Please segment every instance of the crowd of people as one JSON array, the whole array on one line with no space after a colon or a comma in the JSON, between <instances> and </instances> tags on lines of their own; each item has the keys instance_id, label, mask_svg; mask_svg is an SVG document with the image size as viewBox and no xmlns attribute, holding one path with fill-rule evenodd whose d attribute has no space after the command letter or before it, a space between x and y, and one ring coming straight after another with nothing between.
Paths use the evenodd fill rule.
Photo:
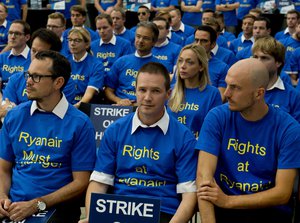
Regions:
<instances>
[{"instance_id":1,"label":"crowd of people","mask_svg":"<svg viewBox=\"0 0 300 223\"><path fill-rule=\"evenodd\" d=\"M89 223L91 193L109 193L161 199L160 223L187 223L195 213L199 212L202 223L264 223L293 223L297 221L300 199L297 186L300 164L300 84L298 84L300 67L300 17L297 0L286 14L286 27L272 36L271 21L265 16L263 8L256 8L260 3L255 1L221 0L212 1L190 0L177 1L151 0L151 7L142 4L137 11L138 23L129 29L125 27L126 13L121 0L108 2L95 1L95 8L99 13L94 19L95 30L86 25L88 14L84 0L78 5L72 1L67 2L65 11L49 13L45 26L33 31L27 21L27 4L21 1L14 7L15 17L8 4L0 2L0 77L1 81L0 106L1 129L0 134L0 218L6 218L18 222L36 213L52 208L56 209L52 222ZM82 103L102 103L120 106L136 106L136 111L116 121L106 129L99 148L96 150L95 131L89 117L80 111ZM85 216L80 221L82 197L85 197Z\"/></svg>"}]
</instances>

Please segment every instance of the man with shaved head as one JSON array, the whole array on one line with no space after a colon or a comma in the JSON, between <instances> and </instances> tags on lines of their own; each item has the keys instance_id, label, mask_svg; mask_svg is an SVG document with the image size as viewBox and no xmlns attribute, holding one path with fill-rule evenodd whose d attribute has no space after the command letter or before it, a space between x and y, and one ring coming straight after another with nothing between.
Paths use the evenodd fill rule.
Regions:
<instances>
[{"instance_id":1,"label":"man with shaved head","mask_svg":"<svg viewBox=\"0 0 300 223\"><path fill-rule=\"evenodd\" d=\"M211 110L206 117L202 127L196 148L200 150L199 155L197 175L197 194L202 223L213 222L221 223L226 222L235 223L292 222L292 210L288 204L291 196L296 175L296 169L300 167L300 126L289 114L276 107L269 105L265 102L265 94L269 81L269 73L265 65L257 59L251 58L236 62L229 70L225 80L227 84L224 94L229 103L217 107Z\"/></svg>"}]
</instances>

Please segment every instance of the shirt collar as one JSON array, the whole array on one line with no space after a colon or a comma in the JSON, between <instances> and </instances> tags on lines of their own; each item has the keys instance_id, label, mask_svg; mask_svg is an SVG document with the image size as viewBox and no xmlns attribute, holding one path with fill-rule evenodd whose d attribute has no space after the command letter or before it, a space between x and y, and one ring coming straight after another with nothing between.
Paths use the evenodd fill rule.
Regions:
<instances>
[{"instance_id":1,"label":"shirt collar","mask_svg":"<svg viewBox=\"0 0 300 223\"><path fill-rule=\"evenodd\" d=\"M137 127L145 128L149 128L158 126L163 132L165 136L168 130L169 123L169 119L170 119L168 114L166 110L166 108L164 108L164 114L162 118L155 123L149 126L146 125L142 123L138 116L138 108L136 111L133 117L132 123L132 127L131 134L132 134L139 128Z\"/></svg>"},{"instance_id":2,"label":"shirt collar","mask_svg":"<svg viewBox=\"0 0 300 223\"><path fill-rule=\"evenodd\" d=\"M215 46L211 51L213 54L214 55L216 55L219 47L217 43Z\"/></svg>"},{"instance_id":3,"label":"shirt collar","mask_svg":"<svg viewBox=\"0 0 300 223\"><path fill-rule=\"evenodd\" d=\"M281 78L279 76L277 80L274 84L274 85L267 89L267 91L277 88L281 90L285 90L284 84Z\"/></svg>"},{"instance_id":4,"label":"shirt collar","mask_svg":"<svg viewBox=\"0 0 300 223\"><path fill-rule=\"evenodd\" d=\"M166 40L162 43L159 45L154 47L159 47L157 48L161 47L166 46L169 42L168 38L166 38Z\"/></svg>"},{"instance_id":5,"label":"shirt collar","mask_svg":"<svg viewBox=\"0 0 300 223\"><path fill-rule=\"evenodd\" d=\"M140 56L136 50L135 55L136 57L143 58L151 57L152 56L152 52L147 55L143 56Z\"/></svg>"},{"instance_id":6,"label":"shirt collar","mask_svg":"<svg viewBox=\"0 0 300 223\"><path fill-rule=\"evenodd\" d=\"M0 26L3 26L5 29L7 26L7 20L5 20Z\"/></svg>"},{"instance_id":7,"label":"shirt collar","mask_svg":"<svg viewBox=\"0 0 300 223\"><path fill-rule=\"evenodd\" d=\"M180 31L184 32L185 28L184 24L181 22L181 24L179 28Z\"/></svg>"},{"instance_id":8,"label":"shirt collar","mask_svg":"<svg viewBox=\"0 0 300 223\"><path fill-rule=\"evenodd\" d=\"M169 32L167 36L168 39L171 39L172 35L172 32Z\"/></svg>"},{"instance_id":9,"label":"shirt collar","mask_svg":"<svg viewBox=\"0 0 300 223\"><path fill-rule=\"evenodd\" d=\"M101 38L100 39L100 46L103 44L109 44L116 45L116 37L117 36L113 35L110 41L106 43L103 42Z\"/></svg>"},{"instance_id":10,"label":"shirt collar","mask_svg":"<svg viewBox=\"0 0 300 223\"><path fill-rule=\"evenodd\" d=\"M11 55L15 56L19 56L20 55L24 57L26 60L28 58L30 49L26 44L26 46L23 51L19 54L18 55L13 53L13 49L11 50L9 56L8 57L12 56Z\"/></svg>"},{"instance_id":11,"label":"shirt collar","mask_svg":"<svg viewBox=\"0 0 300 223\"><path fill-rule=\"evenodd\" d=\"M243 42L247 40L248 41L252 41L250 42L254 43L254 39L253 35L250 39L246 39L244 35L241 36L241 41Z\"/></svg>"},{"instance_id":12,"label":"shirt collar","mask_svg":"<svg viewBox=\"0 0 300 223\"><path fill-rule=\"evenodd\" d=\"M61 119L63 119L67 111L69 104L64 94L63 95L61 99L57 105L55 107L52 112L54 114L60 118ZM32 116L36 110L43 111L42 109L38 108L36 100L35 99L32 103L30 111L30 115Z\"/></svg>"},{"instance_id":13,"label":"shirt collar","mask_svg":"<svg viewBox=\"0 0 300 223\"><path fill-rule=\"evenodd\" d=\"M286 33L290 34L289 31L288 27L284 30L284 34L288 34Z\"/></svg>"},{"instance_id":14,"label":"shirt collar","mask_svg":"<svg viewBox=\"0 0 300 223\"><path fill-rule=\"evenodd\" d=\"M88 53L86 52L83 57L79 60L76 60L73 53L72 57L73 59L75 62L81 62L85 60L85 59L88 55Z\"/></svg>"},{"instance_id":15,"label":"shirt collar","mask_svg":"<svg viewBox=\"0 0 300 223\"><path fill-rule=\"evenodd\" d=\"M119 33L114 32L115 35L120 35L125 33L127 29L126 28L125 26L122 31Z\"/></svg>"}]
</instances>

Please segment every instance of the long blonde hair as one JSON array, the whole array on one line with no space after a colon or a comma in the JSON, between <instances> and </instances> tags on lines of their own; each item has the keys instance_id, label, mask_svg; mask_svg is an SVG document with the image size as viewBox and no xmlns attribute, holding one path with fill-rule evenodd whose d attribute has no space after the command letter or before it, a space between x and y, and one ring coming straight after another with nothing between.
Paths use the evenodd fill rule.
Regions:
<instances>
[{"instance_id":1,"label":"long blonde hair","mask_svg":"<svg viewBox=\"0 0 300 223\"><path fill-rule=\"evenodd\" d=\"M208 58L205 49L201 46L193 44L191 44L186 46L180 51L179 58L183 51L188 50L192 50L195 54L197 58L200 65L202 66L203 70L199 72L199 91L200 91L204 90L208 83L209 84L210 84L208 68ZM179 64L177 60L177 72L176 77L177 79L168 104L169 104L170 109L174 112L178 112L180 108L180 105L185 102L185 95L184 91L186 87L185 86L184 80L180 77Z\"/></svg>"}]
</instances>

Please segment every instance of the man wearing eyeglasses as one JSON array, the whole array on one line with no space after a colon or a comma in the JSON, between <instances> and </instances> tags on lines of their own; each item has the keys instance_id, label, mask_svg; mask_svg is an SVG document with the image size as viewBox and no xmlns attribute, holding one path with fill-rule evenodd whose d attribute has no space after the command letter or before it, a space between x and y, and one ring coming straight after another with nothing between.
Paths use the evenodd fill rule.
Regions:
<instances>
[{"instance_id":1,"label":"man wearing eyeglasses","mask_svg":"<svg viewBox=\"0 0 300 223\"><path fill-rule=\"evenodd\" d=\"M8 48L11 48L11 50L4 53L0 54L0 78L2 78L2 90L4 89L9 79L14 73L18 72L22 72L28 69L30 62L30 49L27 45L27 42L30 38L30 25L22 20L16 20L12 22L12 23L9 29L8 36Z\"/></svg>"},{"instance_id":2,"label":"man wearing eyeglasses","mask_svg":"<svg viewBox=\"0 0 300 223\"><path fill-rule=\"evenodd\" d=\"M90 173L94 166L96 149L94 137L94 129L88 117L79 111L75 107L68 103L62 91L71 75L71 66L67 59L55 51L43 51L36 54L28 70L25 74L27 95L30 100L12 109L6 116L0 136L0 217L7 217L15 222L19 222L35 213L46 210L53 206L56 210L53 222L58 223L73 223L78 222L80 215L80 202L76 199L87 189Z\"/></svg>"},{"instance_id":3,"label":"man wearing eyeglasses","mask_svg":"<svg viewBox=\"0 0 300 223\"><path fill-rule=\"evenodd\" d=\"M26 81L24 75L27 71L25 72L19 72L13 75L8 82L6 87L3 93L3 99L2 103L0 107L0 118L4 118L9 110L13 107L22 103L28 101L26 89ZM38 52L46 50L51 50L59 52L61 49L61 42L57 35L53 31L43 28L37 30L32 34L31 41L31 60L33 60ZM70 78L66 86L63 91L68 101L72 103L75 96L75 85L74 80Z\"/></svg>"},{"instance_id":4,"label":"man wearing eyeglasses","mask_svg":"<svg viewBox=\"0 0 300 223\"><path fill-rule=\"evenodd\" d=\"M139 22L145 22L149 21L150 17L151 13L150 15L150 9L146 6L142 5L140 6L139 6L137 14ZM137 27L138 26L135 26L131 28L130 31L133 32L134 35Z\"/></svg>"}]
</instances>

